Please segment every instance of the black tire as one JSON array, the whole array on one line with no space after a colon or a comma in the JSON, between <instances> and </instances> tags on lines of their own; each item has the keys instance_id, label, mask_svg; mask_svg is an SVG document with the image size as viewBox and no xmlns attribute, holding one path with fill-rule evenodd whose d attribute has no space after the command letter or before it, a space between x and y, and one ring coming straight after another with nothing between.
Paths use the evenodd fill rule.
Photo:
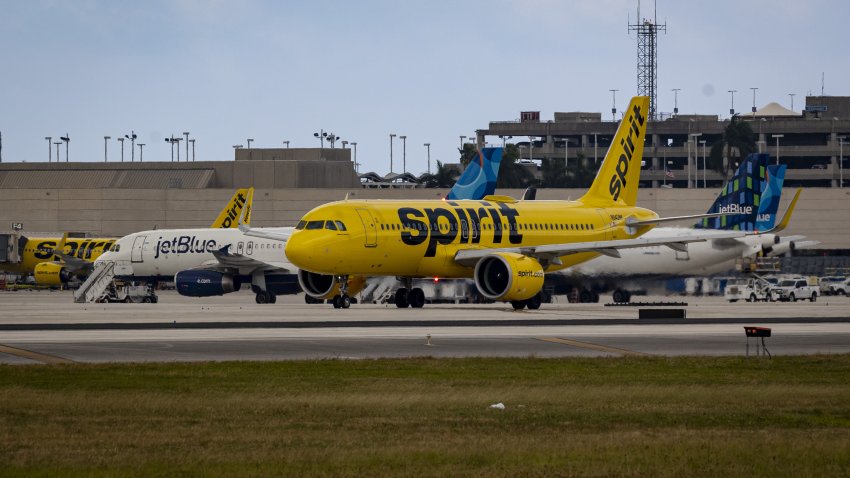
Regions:
<instances>
[{"instance_id":1,"label":"black tire","mask_svg":"<svg viewBox=\"0 0 850 478\"><path fill-rule=\"evenodd\" d=\"M598 303L599 301L599 296L598 292L594 291L592 291L591 294L591 302L594 303Z\"/></svg>"},{"instance_id":2,"label":"black tire","mask_svg":"<svg viewBox=\"0 0 850 478\"><path fill-rule=\"evenodd\" d=\"M751 294L747 300L747 302L756 302L757 299L754 293L751 293Z\"/></svg>"},{"instance_id":3,"label":"black tire","mask_svg":"<svg viewBox=\"0 0 850 478\"><path fill-rule=\"evenodd\" d=\"M529 310L535 310L539 309L542 303L542 297L540 292L534 296L526 301L526 305Z\"/></svg>"},{"instance_id":4,"label":"black tire","mask_svg":"<svg viewBox=\"0 0 850 478\"><path fill-rule=\"evenodd\" d=\"M351 304L351 298L347 295L342 295L340 301L341 308L346 309L350 308Z\"/></svg>"},{"instance_id":5,"label":"black tire","mask_svg":"<svg viewBox=\"0 0 850 478\"><path fill-rule=\"evenodd\" d=\"M424 291L420 288L412 288L407 297L408 302L411 308L422 308L425 304L425 296Z\"/></svg>"},{"instance_id":6,"label":"black tire","mask_svg":"<svg viewBox=\"0 0 850 478\"><path fill-rule=\"evenodd\" d=\"M396 291L394 302L395 300L395 305L399 308L406 308L410 305L408 301L408 292L406 288L401 288Z\"/></svg>"},{"instance_id":7,"label":"black tire","mask_svg":"<svg viewBox=\"0 0 850 478\"><path fill-rule=\"evenodd\" d=\"M144 303L152 303L152 299L148 296L147 296L142 299L143 304Z\"/></svg>"},{"instance_id":8,"label":"black tire","mask_svg":"<svg viewBox=\"0 0 850 478\"><path fill-rule=\"evenodd\" d=\"M846 291L842 289L840 289L835 293L838 295L844 296L846 295Z\"/></svg>"},{"instance_id":9,"label":"black tire","mask_svg":"<svg viewBox=\"0 0 850 478\"><path fill-rule=\"evenodd\" d=\"M612 300L616 303L621 303L625 302L624 295L626 294L621 289L617 289L613 292L612 296Z\"/></svg>"},{"instance_id":10,"label":"black tire","mask_svg":"<svg viewBox=\"0 0 850 478\"><path fill-rule=\"evenodd\" d=\"M335 295L332 300L332 304L335 309L338 309L342 307L342 300L340 295Z\"/></svg>"},{"instance_id":11,"label":"black tire","mask_svg":"<svg viewBox=\"0 0 850 478\"><path fill-rule=\"evenodd\" d=\"M262 292L257 292L255 296L255 302L258 304L267 304L269 301L269 297L265 294L267 293L260 291Z\"/></svg>"},{"instance_id":12,"label":"black tire","mask_svg":"<svg viewBox=\"0 0 850 478\"><path fill-rule=\"evenodd\" d=\"M517 310L522 310L526 305L526 301L522 300L523 301L512 301L510 302L514 309Z\"/></svg>"},{"instance_id":13,"label":"black tire","mask_svg":"<svg viewBox=\"0 0 850 478\"><path fill-rule=\"evenodd\" d=\"M132 299L130 297L126 297L123 299L123 303L132 303Z\"/></svg>"},{"instance_id":14,"label":"black tire","mask_svg":"<svg viewBox=\"0 0 850 478\"><path fill-rule=\"evenodd\" d=\"M816 302L817 298L817 293L815 293L813 292L810 299L811 302Z\"/></svg>"},{"instance_id":15,"label":"black tire","mask_svg":"<svg viewBox=\"0 0 850 478\"><path fill-rule=\"evenodd\" d=\"M276 303L276 295L270 292L267 292L269 301L268 302L269 304L273 304Z\"/></svg>"},{"instance_id":16,"label":"black tire","mask_svg":"<svg viewBox=\"0 0 850 478\"><path fill-rule=\"evenodd\" d=\"M796 302L797 300L795 294L793 292L789 295L789 299L787 299L791 302Z\"/></svg>"},{"instance_id":17,"label":"black tire","mask_svg":"<svg viewBox=\"0 0 850 478\"><path fill-rule=\"evenodd\" d=\"M580 292L579 297L579 302L582 303L587 303L591 302L592 296L590 291L585 289Z\"/></svg>"},{"instance_id":18,"label":"black tire","mask_svg":"<svg viewBox=\"0 0 850 478\"><path fill-rule=\"evenodd\" d=\"M151 303L158 303L158 296L154 295L153 295L149 298L151 298Z\"/></svg>"}]
</instances>

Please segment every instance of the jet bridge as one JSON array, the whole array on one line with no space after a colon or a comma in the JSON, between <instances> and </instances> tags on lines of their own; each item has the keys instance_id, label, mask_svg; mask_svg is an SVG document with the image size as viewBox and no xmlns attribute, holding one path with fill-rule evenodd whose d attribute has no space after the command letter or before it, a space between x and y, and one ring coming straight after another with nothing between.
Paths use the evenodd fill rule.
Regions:
<instances>
[{"instance_id":1,"label":"jet bridge","mask_svg":"<svg viewBox=\"0 0 850 478\"><path fill-rule=\"evenodd\" d=\"M22 260L22 251L27 240L27 238L19 233L15 232L10 233L0 233L0 265L11 264L9 265L19 264Z\"/></svg>"}]
</instances>

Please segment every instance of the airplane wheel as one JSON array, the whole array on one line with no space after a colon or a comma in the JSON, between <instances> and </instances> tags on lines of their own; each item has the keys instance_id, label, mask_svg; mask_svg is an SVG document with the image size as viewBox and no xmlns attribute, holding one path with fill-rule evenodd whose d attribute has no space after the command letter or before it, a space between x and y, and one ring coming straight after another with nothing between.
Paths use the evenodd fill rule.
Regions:
<instances>
[{"instance_id":1,"label":"airplane wheel","mask_svg":"<svg viewBox=\"0 0 850 478\"><path fill-rule=\"evenodd\" d=\"M342 307L342 300L340 295L335 295L332 300L332 304L335 309L338 309Z\"/></svg>"},{"instance_id":2,"label":"airplane wheel","mask_svg":"<svg viewBox=\"0 0 850 478\"><path fill-rule=\"evenodd\" d=\"M621 303L626 302L625 297L625 292L620 289L616 289L613 293L612 298L615 303Z\"/></svg>"},{"instance_id":3,"label":"airplane wheel","mask_svg":"<svg viewBox=\"0 0 850 478\"><path fill-rule=\"evenodd\" d=\"M526 305L526 301L510 301L511 304L515 310L522 310Z\"/></svg>"},{"instance_id":4,"label":"airplane wheel","mask_svg":"<svg viewBox=\"0 0 850 478\"><path fill-rule=\"evenodd\" d=\"M398 308L406 308L409 306L408 297L408 292L406 288L401 288L396 291L395 298L395 303Z\"/></svg>"},{"instance_id":5,"label":"airplane wheel","mask_svg":"<svg viewBox=\"0 0 850 478\"><path fill-rule=\"evenodd\" d=\"M264 292L257 292L255 296L255 300L257 304L265 304L269 303L270 299L268 295Z\"/></svg>"},{"instance_id":6,"label":"airplane wheel","mask_svg":"<svg viewBox=\"0 0 850 478\"><path fill-rule=\"evenodd\" d=\"M268 292L267 293L269 299L268 303L272 304L276 303L276 295L272 293Z\"/></svg>"},{"instance_id":7,"label":"airplane wheel","mask_svg":"<svg viewBox=\"0 0 850 478\"><path fill-rule=\"evenodd\" d=\"M413 308L422 308L425 303L425 298L424 291L420 288L413 288L408 295L408 299L409 305Z\"/></svg>"},{"instance_id":8,"label":"airplane wheel","mask_svg":"<svg viewBox=\"0 0 850 478\"><path fill-rule=\"evenodd\" d=\"M592 298L590 291L589 291L585 289L583 290L582 290L579 296L579 302L582 303L586 303L591 302L591 296Z\"/></svg>"},{"instance_id":9,"label":"airplane wheel","mask_svg":"<svg viewBox=\"0 0 850 478\"><path fill-rule=\"evenodd\" d=\"M526 304L529 310L536 310L540 308L542 302L542 298L540 293L539 293L534 296L526 301Z\"/></svg>"},{"instance_id":10,"label":"airplane wheel","mask_svg":"<svg viewBox=\"0 0 850 478\"><path fill-rule=\"evenodd\" d=\"M347 295L342 295L340 301L341 308L346 309L350 308L351 304L351 300L349 296Z\"/></svg>"},{"instance_id":11,"label":"airplane wheel","mask_svg":"<svg viewBox=\"0 0 850 478\"><path fill-rule=\"evenodd\" d=\"M600 302L599 301L599 296L598 292L594 291L592 291L591 294L591 302L596 303Z\"/></svg>"}]
</instances>

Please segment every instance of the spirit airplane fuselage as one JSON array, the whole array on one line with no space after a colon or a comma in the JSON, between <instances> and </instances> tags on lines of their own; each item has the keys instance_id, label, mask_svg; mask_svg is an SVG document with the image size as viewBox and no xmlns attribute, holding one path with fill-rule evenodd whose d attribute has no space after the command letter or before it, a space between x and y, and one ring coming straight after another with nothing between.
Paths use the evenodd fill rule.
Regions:
<instances>
[{"instance_id":1,"label":"spirit airplane fuselage","mask_svg":"<svg viewBox=\"0 0 850 478\"><path fill-rule=\"evenodd\" d=\"M515 249L521 253L524 247L554 244L632 239L647 231L647 227L627 228L624 223L625 218L640 220L654 219L658 216L650 210L631 206L595 207L576 201L518 201L505 197L491 196L479 201L465 200L388 201L384 200L339 201L320 206L305 215L287 243L286 254L290 261L301 269L319 274L340 275L394 275L406 277L473 277L474 265L455 262L455 254L460 250ZM597 257L595 251L564 255L543 265L545 271L558 270ZM329 230L325 226L328 221L343 221L346 231Z\"/></svg>"}]
</instances>

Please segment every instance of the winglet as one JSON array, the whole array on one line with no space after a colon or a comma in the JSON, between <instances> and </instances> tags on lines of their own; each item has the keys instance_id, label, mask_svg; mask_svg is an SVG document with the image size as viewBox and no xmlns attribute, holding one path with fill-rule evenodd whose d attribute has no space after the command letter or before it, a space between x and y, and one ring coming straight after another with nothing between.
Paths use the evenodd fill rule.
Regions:
<instances>
[{"instance_id":1,"label":"winglet","mask_svg":"<svg viewBox=\"0 0 850 478\"><path fill-rule=\"evenodd\" d=\"M68 232L65 232L60 240L57 244L53 251L55 255L56 254L63 254L63 250L65 246L68 236Z\"/></svg>"},{"instance_id":2,"label":"winglet","mask_svg":"<svg viewBox=\"0 0 850 478\"><path fill-rule=\"evenodd\" d=\"M785 229L790 221L791 216L795 208L800 195L803 188L798 188L791 202L786 210L780 223L768 232L774 233L779 232Z\"/></svg>"}]
</instances>

